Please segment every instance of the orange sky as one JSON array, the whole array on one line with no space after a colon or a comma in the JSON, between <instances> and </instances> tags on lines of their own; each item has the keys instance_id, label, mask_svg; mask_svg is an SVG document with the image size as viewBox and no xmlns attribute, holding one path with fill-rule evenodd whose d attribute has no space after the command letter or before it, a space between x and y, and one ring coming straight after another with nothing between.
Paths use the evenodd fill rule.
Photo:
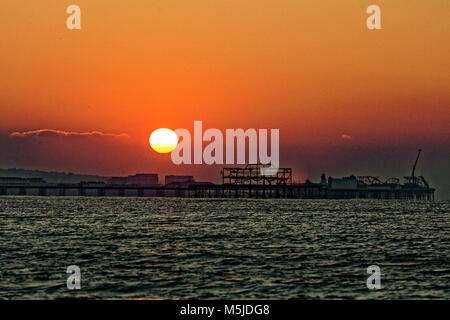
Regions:
<instances>
[{"instance_id":1,"label":"orange sky","mask_svg":"<svg viewBox=\"0 0 450 320\"><path fill-rule=\"evenodd\" d=\"M2 0L0 13L0 108L1 112L0 133L7 136L11 131L50 129L82 132L96 130L109 133L126 133L131 137L127 143L145 147L150 132L159 127L192 129L193 120L203 120L205 127L226 128L280 128L282 144L292 147L303 145L333 145L340 142L342 134L352 135L359 146L402 144L415 139L449 145L450 96L450 2L446 0L397 0L393 1L337 0L306 1L290 0L198 0L194 1L174 0L147 1L135 0L57 0ZM80 5L82 12L82 30L67 30L65 9L72 4ZM381 8L382 30L369 31L366 27L366 7L377 3Z\"/></svg>"}]
</instances>

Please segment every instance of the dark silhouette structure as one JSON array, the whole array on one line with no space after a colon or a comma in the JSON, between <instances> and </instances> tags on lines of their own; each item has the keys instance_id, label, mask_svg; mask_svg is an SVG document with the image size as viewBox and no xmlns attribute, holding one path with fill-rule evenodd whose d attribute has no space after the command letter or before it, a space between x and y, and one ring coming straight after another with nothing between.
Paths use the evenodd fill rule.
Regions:
<instances>
[{"instance_id":1,"label":"dark silhouette structure","mask_svg":"<svg viewBox=\"0 0 450 320\"><path fill-rule=\"evenodd\" d=\"M224 168L221 172L223 185L256 185L281 186L292 185L292 168L278 168L277 173L273 175L265 175L261 174L261 169L270 167L259 163L257 164L249 164L243 168L233 167Z\"/></svg>"},{"instance_id":2,"label":"dark silhouette structure","mask_svg":"<svg viewBox=\"0 0 450 320\"><path fill-rule=\"evenodd\" d=\"M395 199L418 200L433 200L435 191L422 176L416 177L415 172L421 151L419 150L411 172L411 176L406 176L403 184L396 178L389 178L383 182L378 177L370 176L352 176L341 178L328 177L328 182L324 173L322 174L320 183L313 183L308 180L304 183L292 183L292 168L279 168L277 172L271 175L263 175L260 170L266 166L259 164L250 164L244 167L224 168L221 172L223 183L219 185L207 182L196 182L192 176L166 176L166 185L158 185L158 174L137 174L133 176L111 178L107 183L91 181L74 184L50 184L40 179L32 179L10 178L0 179L0 195L37 195L44 196L51 195L66 196L70 195L81 196L127 196L150 197L190 197L201 198L205 197L228 198L289 198L312 199L349 199L353 198L368 199Z\"/></svg>"}]
</instances>

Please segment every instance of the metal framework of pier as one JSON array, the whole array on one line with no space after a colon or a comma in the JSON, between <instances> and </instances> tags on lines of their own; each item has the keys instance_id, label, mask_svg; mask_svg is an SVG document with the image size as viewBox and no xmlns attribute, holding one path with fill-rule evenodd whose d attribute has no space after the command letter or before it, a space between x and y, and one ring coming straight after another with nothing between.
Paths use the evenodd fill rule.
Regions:
<instances>
[{"instance_id":1,"label":"metal framework of pier","mask_svg":"<svg viewBox=\"0 0 450 320\"><path fill-rule=\"evenodd\" d=\"M270 168L270 165L264 165L259 163L257 164L249 164L243 168L235 167L229 167L225 168L221 171L222 181L222 185L245 185L266 186L264 185L273 186L283 186L292 185L292 168L279 168L275 174L271 175L265 175L261 174L261 170Z\"/></svg>"}]
</instances>

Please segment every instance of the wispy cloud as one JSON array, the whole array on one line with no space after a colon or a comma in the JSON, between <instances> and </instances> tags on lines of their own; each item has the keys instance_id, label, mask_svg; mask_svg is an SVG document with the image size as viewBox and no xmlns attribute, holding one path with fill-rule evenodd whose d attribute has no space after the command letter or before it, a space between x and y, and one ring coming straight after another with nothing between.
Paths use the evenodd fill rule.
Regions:
<instances>
[{"instance_id":1,"label":"wispy cloud","mask_svg":"<svg viewBox=\"0 0 450 320\"><path fill-rule=\"evenodd\" d=\"M346 140L350 140L354 139L354 137L350 135L346 134L342 134L341 137L341 138Z\"/></svg>"},{"instance_id":2,"label":"wispy cloud","mask_svg":"<svg viewBox=\"0 0 450 320\"><path fill-rule=\"evenodd\" d=\"M13 132L8 135L11 137L36 137L34 136L43 137L53 137L57 136L68 137L110 137L127 138L130 136L125 133L118 134L112 133L104 133L99 131L81 132L66 131L53 129L40 129L36 130L26 131L18 132L20 131Z\"/></svg>"}]
</instances>

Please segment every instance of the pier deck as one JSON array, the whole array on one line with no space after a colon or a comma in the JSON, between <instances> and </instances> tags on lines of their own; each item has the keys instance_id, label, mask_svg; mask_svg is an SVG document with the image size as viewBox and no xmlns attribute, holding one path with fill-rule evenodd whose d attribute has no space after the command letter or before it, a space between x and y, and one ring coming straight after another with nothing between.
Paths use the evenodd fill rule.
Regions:
<instances>
[{"instance_id":1,"label":"pier deck","mask_svg":"<svg viewBox=\"0 0 450 320\"><path fill-rule=\"evenodd\" d=\"M253 198L257 199L274 198L317 199L395 199L418 200L434 200L434 193L435 189L418 187L414 188L390 188L368 189L363 188L353 189L332 189L325 185L312 183L280 185L263 185L259 184L249 185L222 184L218 185L193 185L182 187L158 186L93 186L71 185L6 185L0 186L0 195L26 195L49 196L123 196L146 197L171 197L194 198Z\"/></svg>"}]
</instances>

